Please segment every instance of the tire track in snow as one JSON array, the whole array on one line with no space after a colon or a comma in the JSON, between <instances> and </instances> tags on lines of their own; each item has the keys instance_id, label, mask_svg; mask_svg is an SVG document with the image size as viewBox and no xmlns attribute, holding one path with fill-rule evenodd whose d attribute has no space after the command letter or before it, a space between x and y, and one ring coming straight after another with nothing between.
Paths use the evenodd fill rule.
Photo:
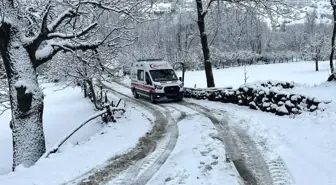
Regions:
<instances>
[{"instance_id":1,"label":"tire track in snow","mask_svg":"<svg viewBox=\"0 0 336 185\"><path fill-rule=\"evenodd\" d=\"M241 176L245 180L245 184L252 185L256 184L261 185L288 185L293 184L291 175L288 171L286 166L282 159L279 156L275 159L268 159L267 156L263 156L258 149L254 141L243 131L236 128L232 128L228 125L227 120L224 119L220 121L212 114L210 110L197 104L186 102L178 103L176 105L183 105L198 112L202 113L211 120L218 130L220 134L221 138L216 138L223 142L226 148L226 151L233 160L234 164ZM121 82L115 81L115 83L127 88L131 88Z\"/></svg>"},{"instance_id":2,"label":"tire track in snow","mask_svg":"<svg viewBox=\"0 0 336 185\"><path fill-rule=\"evenodd\" d=\"M238 172L245 182L246 185L270 185L274 184L272 177L268 169L268 167L262 155L256 147L255 144L247 134L240 130L230 127L226 120L224 119L220 121L211 113L211 110L197 104L186 102L181 102L180 105L182 105L201 113L210 119L217 129L220 135L218 139L220 139L224 144L227 152L231 158Z\"/></svg>"},{"instance_id":3,"label":"tire track in snow","mask_svg":"<svg viewBox=\"0 0 336 185\"><path fill-rule=\"evenodd\" d=\"M269 150L266 145L263 139L257 137L257 138L253 140L250 141L254 143L254 147L258 147L255 149L259 149L260 152L259 152L262 156L264 161L266 162L267 168L272 178L273 182L274 185L290 185L294 183L294 179L292 175L289 171L286 165L281 157L277 154ZM244 130L237 128L236 129L237 131L246 135ZM221 115L221 113L226 113L225 111L215 111L215 113L218 112L218 115Z\"/></svg>"},{"instance_id":4,"label":"tire track in snow","mask_svg":"<svg viewBox=\"0 0 336 185\"><path fill-rule=\"evenodd\" d=\"M164 108L164 111L163 111L152 105L143 101L135 100L129 96L109 88L103 84L103 87L109 89L115 93L122 96L129 101L142 107L146 109L150 112L155 116L155 120L153 122L153 126L151 130L144 136L140 138L135 148L131 149L125 153L114 157L105 162L104 164L76 178L71 181L63 184L95 185L102 184L106 184L125 170L140 160L143 159L155 149L157 145L157 141L160 141L164 136L168 130L167 125L169 124L169 120L167 119L167 115L170 115L168 108Z\"/></svg>"},{"instance_id":5,"label":"tire track in snow","mask_svg":"<svg viewBox=\"0 0 336 185\"><path fill-rule=\"evenodd\" d=\"M168 140L166 145L158 145L162 147L157 149L157 152L153 152L153 156L148 156L148 158L141 162L135 167L139 169L140 169L140 167L143 171L145 171L140 174L138 173L138 176L136 180L131 183L127 183L125 184L140 185L144 185L151 180L152 177L158 172L161 167L167 160L171 154L175 147L177 142L179 133L177 123L181 121L186 117L186 113L182 111L178 110L177 110L180 114L176 121L172 121L174 122L168 127L168 132L166 133L171 133ZM169 119L173 120L173 117L170 116ZM162 107L171 107L169 106L159 106ZM128 175L132 175L131 173ZM140 170L137 171L139 172ZM135 176L130 176L133 177Z\"/></svg>"},{"instance_id":6,"label":"tire track in snow","mask_svg":"<svg viewBox=\"0 0 336 185\"><path fill-rule=\"evenodd\" d=\"M267 161L267 164L273 179L274 183L274 185L288 185L293 184L291 175L288 171L286 166L282 158L278 157L276 159L270 160Z\"/></svg>"},{"instance_id":7,"label":"tire track in snow","mask_svg":"<svg viewBox=\"0 0 336 185\"><path fill-rule=\"evenodd\" d=\"M113 185L143 185L150 181L150 180L157 172L166 161L171 154L175 147L177 142L179 133L177 123L181 121L186 117L186 112L182 111L170 106L166 106L162 103L161 106L157 105L153 105L159 108L165 108L169 107L179 112L180 115L175 122L170 114L166 114L173 123L169 124L167 129L170 136L162 139L161 142L156 149L151 153L154 155L148 155L147 159L140 161L130 169L127 171L125 176L115 180ZM124 84L119 82L114 82L128 89L130 87ZM112 90L120 94L123 94L119 92L114 90ZM134 179L135 175L138 178ZM141 174L141 170L143 171Z\"/></svg>"},{"instance_id":8,"label":"tire track in snow","mask_svg":"<svg viewBox=\"0 0 336 185\"><path fill-rule=\"evenodd\" d=\"M112 171L102 173L101 169L97 171L92 173L85 179L81 179L79 185L96 184L102 184L109 183L113 179L115 179L113 184L136 184L143 185L147 183L155 174L165 162L168 158L173 150L177 142L178 138L178 131L177 122L182 121L186 116L186 112L180 111L180 115L175 122L166 106L157 106L140 100L136 100L131 97L127 95L112 89L107 86L103 84L104 88L107 88L114 93L115 93L124 97L130 101L143 107L151 107L150 110L157 119L166 121L167 124L161 123L161 130L163 126L164 132L160 131L161 135L156 137L146 138L153 140L145 142L147 147L145 149L142 153L141 157L137 157L133 159L125 156L130 155L131 152L121 156L119 156L111 161L118 161L115 163L120 164L113 167L119 167L119 169L115 169L107 168ZM164 115L159 109L164 108ZM125 175L121 175L121 178L118 178L123 171ZM134 177L138 177L133 182ZM123 165L123 163L127 163L127 165ZM121 168L118 166L121 164ZM147 134L147 136L151 134ZM126 159L119 159L124 158ZM124 162L117 162L122 161ZM89 173L85 174L88 175Z\"/></svg>"}]
</instances>

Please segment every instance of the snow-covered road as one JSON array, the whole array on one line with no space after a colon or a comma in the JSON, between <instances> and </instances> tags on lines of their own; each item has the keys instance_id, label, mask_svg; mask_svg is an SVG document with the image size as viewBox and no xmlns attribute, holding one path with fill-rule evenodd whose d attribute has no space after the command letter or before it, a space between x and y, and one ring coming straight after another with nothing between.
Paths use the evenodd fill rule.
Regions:
<instances>
[{"instance_id":1,"label":"snow-covered road","mask_svg":"<svg viewBox=\"0 0 336 185\"><path fill-rule=\"evenodd\" d=\"M221 184L225 183L234 184L244 184L243 179L249 184L263 184L267 185L276 184L291 184L291 180L286 168L281 165L283 160L279 157L275 161L266 160L262 152L249 136L242 131L235 128L231 128L228 122L226 113L214 114L208 109L199 105L184 101L180 103L171 103L155 105L158 110L164 111L169 120L174 119L168 125L178 125L178 129L176 132L168 131L165 137L158 141L155 149L147 156L140 160L119 176L111 181L110 184L198 184ZM126 86L122 84L112 83L104 83L116 93L127 96L130 100L132 95L130 89ZM170 144L168 138L175 133L179 133L174 145ZM139 99L144 105L151 106L145 99ZM230 156L230 161L226 162L226 156ZM166 151L167 146L176 146L170 148ZM129 180L131 176L134 180ZM168 109L170 113L166 112Z\"/></svg>"},{"instance_id":2,"label":"snow-covered road","mask_svg":"<svg viewBox=\"0 0 336 185\"><path fill-rule=\"evenodd\" d=\"M179 103L162 103L154 105L144 98L137 99L133 98L129 87L116 83L102 82L109 91L109 96L113 98L122 97L122 104L126 104L129 110L133 110L132 114L136 114L137 119L146 119L150 124L145 127L141 126L141 134L132 135L133 147L127 146L128 150L116 152L117 148L109 149L109 147L125 145L129 140L117 141L111 146L109 138L118 138L108 133L104 137L97 136L79 148L72 158L76 162L75 156L83 152L81 147L90 148L89 153L96 149L98 142L102 147L97 148L101 151L109 151L110 155L106 154L98 155L102 158L91 160L89 165L74 163L71 168L62 172L66 164L59 165L56 176L64 175L63 178L53 179L52 184L86 184L131 185L135 184L140 185L158 185L165 184L169 185L182 184L194 185L201 184L209 185L232 184L240 184L287 185L294 184L293 175L288 169L292 170L296 176L295 169L288 168L282 157L272 150L268 143L254 136L240 125L249 126L248 122L237 123L232 120L232 112L222 108L223 104L209 104L212 102L202 101L186 100ZM33 173L38 174L41 170L41 164L45 164L46 168L51 165L43 160L34 167L16 172L8 176L0 177L5 182L12 183L27 181L26 176ZM133 116L127 115L131 117L129 121L132 127L127 126L122 135L127 138L128 131L135 132L139 126ZM53 158L63 157L60 161L48 160L54 162L68 161L71 152L71 147L65 149L70 152L53 156ZM52 177L47 176L34 177L33 184L43 184ZM77 172L78 166L86 167ZM120 124L126 124L127 120L123 120Z\"/></svg>"},{"instance_id":3,"label":"snow-covered road","mask_svg":"<svg viewBox=\"0 0 336 185\"><path fill-rule=\"evenodd\" d=\"M199 104L208 108L215 114L221 114L221 112L230 112L229 117L231 126L242 130L251 137L263 155L273 179L278 179L278 177L287 176L287 179L292 181L292 184L303 185L314 185L318 184L329 185L334 185L336 181L335 174L336 171L334 167L336 163L335 157L336 151L333 143L336 141L335 132L336 128L333 119L332 112L327 111L323 112L300 115L294 119L285 116L281 117L266 113L235 105L222 103L196 100L188 100L188 101Z\"/></svg>"},{"instance_id":4,"label":"snow-covered road","mask_svg":"<svg viewBox=\"0 0 336 185\"><path fill-rule=\"evenodd\" d=\"M179 122L178 125L180 134L176 146L166 162L162 166L160 169L152 178L148 183L148 185L156 185L165 184L169 185L184 184L188 184L193 185L197 184L220 185L224 183L232 185L238 184L242 184L239 175L234 166L231 162L227 163L225 159L225 149L223 143L217 139L219 134L215 127L209 119L199 112L175 103L174 104L164 105L162 106L167 106L173 113L183 109L186 113L186 117Z\"/></svg>"}]
</instances>

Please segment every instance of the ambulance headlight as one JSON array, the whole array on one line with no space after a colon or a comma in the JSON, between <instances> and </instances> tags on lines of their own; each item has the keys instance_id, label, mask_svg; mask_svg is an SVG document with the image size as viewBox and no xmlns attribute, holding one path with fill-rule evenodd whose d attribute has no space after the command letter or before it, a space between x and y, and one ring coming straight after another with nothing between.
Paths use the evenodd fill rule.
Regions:
<instances>
[{"instance_id":1,"label":"ambulance headlight","mask_svg":"<svg viewBox=\"0 0 336 185\"><path fill-rule=\"evenodd\" d=\"M178 86L181 88L185 87L184 86L184 83L183 82Z\"/></svg>"},{"instance_id":2,"label":"ambulance headlight","mask_svg":"<svg viewBox=\"0 0 336 185\"><path fill-rule=\"evenodd\" d=\"M157 85L155 85L155 88L159 90L162 90L163 88L163 86Z\"/></svg>"}]
</instances>

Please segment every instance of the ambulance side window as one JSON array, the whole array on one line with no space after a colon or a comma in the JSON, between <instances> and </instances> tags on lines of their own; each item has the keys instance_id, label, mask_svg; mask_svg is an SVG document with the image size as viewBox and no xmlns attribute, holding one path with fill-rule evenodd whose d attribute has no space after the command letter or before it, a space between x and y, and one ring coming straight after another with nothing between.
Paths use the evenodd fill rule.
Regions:
<instances>
[{"instance_id":1,"label":"ambulance side window","mask_svg":"<svg viewBox=\"0 0 336 185\"><path fill-rule=\"evenodd\" d=\"M147 71L146 74L146 84L151 85L152 85L152 82L148 73Z\"/></svg>"},{"instance_id":2,"label":"ambulance side window","mask_svg":"<svg viewBox=\"0 0 336 185\"><path fill-rule=\"evenodd\" d=\"M137 73L137 77L139 81L144 81L144 71L142 70L138 70Z\"/></svg>"},{"instance_id":3,"label":"ambulance side window","mask_svg":"<svg viewBox=\"0 0 336 185\"><path fill-rule=\"evenodd\" d=\"M136 80L137 76L136 71L132 71L131 76L132 79Z\"/></svg>"}]
</instances>

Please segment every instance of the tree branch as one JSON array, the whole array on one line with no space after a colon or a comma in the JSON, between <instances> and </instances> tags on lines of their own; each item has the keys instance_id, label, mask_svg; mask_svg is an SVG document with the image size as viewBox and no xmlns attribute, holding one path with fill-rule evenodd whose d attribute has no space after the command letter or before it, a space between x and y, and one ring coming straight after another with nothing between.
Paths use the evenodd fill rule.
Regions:
<instances>
[{"instance_id":1,"label":"tree branch","mask_svg":"<svg viewBox=\"0 0 336 185\"><path fill-rule=\"evenodd\" d=\"M55 31L65 19L70 18L76 17L78 15L74 9L72 8L70 8L66 10L62 13L52 22L48 25L48 31L51 32Z\"/></svg>"},{"instance_id":2,"label":"tree branch","mask_svg":"<svg viewBox=\"0 0 336 185\"><path fill-rule=\"evenodd\" d=\"M211 5L214 1L217 1L215 0L211 0L208 2L208 6L207 4L205 11L203 11L202 16L205 17L208 12L209 9Z\"/></svg>"},{"instance_id":3,"label":"tree branch","mask_svg":"<svg viewBox=\"0 0 336 185\"><path fill-rule=\"evenodd\" d=\"M43 34L47 34L48 32L47 24L49 23L47 21L49 13L51 8L50 4L48 4L45 12L43 16L41 27L41 31L39 31Z\"/></svg>"},{"instance_id":4,"label":"tree branch","mask_svg":"<svg viewBox=\"0 0 336 185\"><path fill-rule=\"evenodd\" d=\"M143 3L147 1L145 0L139 1L127 7L128 4L124 4L124 6L116 6L115 3L111 4L110 2L102 3L102 1L90 0L84 0L80 1L76 4L72 6L78 6L82 4L85 4L94 5L94 6L104 10L120 13L124 14L130 17L132 18L130 19L137 21L137 22L141 22L138 18L134 17L131 12L134 8ZM122 7L124 8L121 8Z\"/></svg>"},{"instance_id":5,"label":"tree branch","mask_svg":"<svg viewBox=\"0 0 336 185\"><path fill-rule=\"evenodd\" d=\"M287 14L288 13L283 13L279 11L276 9L272 8L269 4L271 3L278 4L286 6L290 6L280 0L221 0L221 1L238 4L245 7L245 8L250 7L244 3L252 3L259 4L263 6L263 8L271 10L271 11L283 16ZM205 10L202 12L202 16L205 17L209 10L212 3L220 0L210 0L207 5ZM334 0L329 0L332 1Z\"/></svg>"},{"instance_id":6,"label":"tree branch","mask_svg":"<svg viewBox=\"0 0 336 185\"><path fill-rule=\"evenodd\" d=\"M49 33L47 36L48 41L50 39L58 38L65 39L72 39L78 37L80 37L87 34L99 24L96 22L95 22L91 24L78 33L68 34L66 34L58 32L54 33Z\"/></svg>"},{"instance_id":7,"label":"tree branch","mask_svg":"<svg viewBox=\"0 0 336 185\"><path fill-rule=\"evenodd\" d=\"M97 48L103 43L99 42L97 43L92 43L94 44L86 43L73 44L67 43L63 43L65 44L59 43L54 43L50 44L43 49L37 51L36 54L36 62L34 63L34 67L36 68L46 62L50 60L59 52L63 50L63 51L74 50L82 50L80 51L92 50Z\"/></svg>"}]
</instances>

